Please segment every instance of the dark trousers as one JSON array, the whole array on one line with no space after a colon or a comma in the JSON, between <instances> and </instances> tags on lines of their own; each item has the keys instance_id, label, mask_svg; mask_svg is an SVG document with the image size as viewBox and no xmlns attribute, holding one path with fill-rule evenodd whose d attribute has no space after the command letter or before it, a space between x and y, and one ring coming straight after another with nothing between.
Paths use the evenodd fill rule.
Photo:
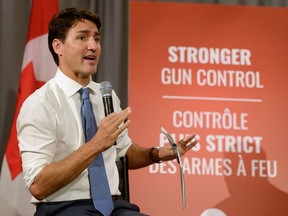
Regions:
<instances>
[{"instance_id":1,"label":"dark trousers","mask_svg":"<svg viewBox=\"0 0 288 216\"><path fill-rule=\"evenodd\" d=\"M93 204L92 200L77 200L75 201L54 202L50 203L41 203L37 204L35 216L103 216L100 212L96 210ZM114 209L112 213L111 212L111 216L149 216L140 212L140 210L138 206L134 204L132 204L125 200L115 200L114 203Z\"/></svg>"}]
</instances>

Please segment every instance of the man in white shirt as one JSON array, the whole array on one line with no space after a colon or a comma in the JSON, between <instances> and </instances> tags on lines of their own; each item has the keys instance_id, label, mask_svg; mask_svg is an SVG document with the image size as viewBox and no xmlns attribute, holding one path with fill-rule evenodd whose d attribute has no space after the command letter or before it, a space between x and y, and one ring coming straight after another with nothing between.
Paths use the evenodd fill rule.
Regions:
<instances>
[{"instance_id":1,"label":"man in white shirt","mask_svg":"<svg viewBox=\"0 0 288 216\"><path fill-rule=\"evenodd\" d=\"M22 158L24 178L26 184L33 197L31 201L37 205L36 215L67 215L71 216L76 215L102 215L93 205L91 199L87 168L96 157L102 153L111 194L114 202L114 209L110 216L122 215L146 215L139 212L138 207L122 200L117 200L117 196L120 195L119 187L119 178L115 160L125 155L129 158L129 169L134 169L144 167L153 163L175 159L173 151L169 145L158 148L145 148L132 143L128 135L129 117L132 111L130 107L123 110L120 107L120 101L113 90L113 102L115 111L105 118L102 97L99 90L99 84L92 81L91 75L95 74L101 53L100 36L101 23L98 15L85 10L80 10L73 8L67 8L55 15L49 25L48 45L55 62L58 66L56 76L35 92L24 102L17 120L17 127L19 143ZM81 105L81 97L78 91L83 88L90 88L90 98L98 127L96 134L91 140L85 142L80 113ZM194 134L184 138L177 143L182 156L197 143Z\"/></svg>"}]
</instances>

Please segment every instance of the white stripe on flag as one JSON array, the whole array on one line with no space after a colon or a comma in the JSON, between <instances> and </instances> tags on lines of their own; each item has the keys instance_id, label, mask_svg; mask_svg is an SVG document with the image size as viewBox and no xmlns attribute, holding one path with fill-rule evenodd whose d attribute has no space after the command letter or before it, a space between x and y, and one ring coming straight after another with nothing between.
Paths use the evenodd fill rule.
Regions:
<instances>
[{"instance_id":1,"label":"white stripe on flag","mask_svg":"<svg viewBox=\"0 0 288 216\"><path fill-rule=\"evenodd\" d=\"M0 210L1 216L30 216L34 215L35 211L35 207L34 205L30 203L31 197L31 196L27 188L22 180L22 173L17 176L12 182L10 175L10 174L6 160L6 156L3 161L0 179ZM14 195L17 194L17 196Z\"/></svg>"}]
</instances>

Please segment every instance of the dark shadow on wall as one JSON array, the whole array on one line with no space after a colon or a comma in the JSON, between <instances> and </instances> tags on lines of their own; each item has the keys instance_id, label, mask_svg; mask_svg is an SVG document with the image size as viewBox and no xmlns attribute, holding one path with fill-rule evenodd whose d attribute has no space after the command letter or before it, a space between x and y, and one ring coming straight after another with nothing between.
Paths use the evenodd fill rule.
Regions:
<instances>
[{"instance_id":1,"label":"dark shadow on wall","mask_svg":"<svg viewBox=\"0 0 288 216\"><path fill-rule=\"evenodd\" d=\"M270 216L275 215L280 216L284 216L288 215L288 194L278 189L268 181L268 177L277 173L273 164L274 159L269 161L271 166L267 170L267 161L266 154L262 148L259 154L254 153L250 154L229 153L225 153L225 158L231 159L233 172L231 176L226 176L225 181L227 185L230 196L216 205L214 207L225 212L227 216ZM242 175L244 172L237 176L238 164L241 159L243 161L246 169L246 176ZM261 177L259 177L259 167L261 167ZM260 163L264 166L259 166Z\"/></svg>"},{"instance_id":2,"label":"dark shadow on wall","mask_svg":"<svg viewBox=\"0 0 288 216\"><path fill-rule=\"evenodd\" d=\"M9 90L6 98L5 105L5 109L3 110L4 114L3 124L3 127L1 127L1 132L2 136L1 141L2 142L0 146L0 168L1 166L2 168L3 157L4 159L5 152L9 137L11 128L13 121L16 105L17 97L17 93L11 90ZM1 168L0 169L0 174L1 172ZM13 109L10 108L13 107Z\"/></svg>"}]
</instances>

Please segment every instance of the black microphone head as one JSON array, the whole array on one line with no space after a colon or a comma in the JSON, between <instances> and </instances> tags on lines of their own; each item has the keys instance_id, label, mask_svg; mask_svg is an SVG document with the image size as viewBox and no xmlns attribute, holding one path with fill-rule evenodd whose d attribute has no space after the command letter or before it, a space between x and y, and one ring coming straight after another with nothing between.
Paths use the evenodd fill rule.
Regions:
<instances>
[{"instance_id":1,"label":"black microphone head","mask_svg":"<svg viewBox=\"0 0 288 216\"><path fill-rule=\"evenodd\" d=\"M100 91L103 97L104 96L108 96L110 95L111 97L112 93L112 86L111 82L107 81L104 81L100 83Z\"/></svg>"}]
</instances>

